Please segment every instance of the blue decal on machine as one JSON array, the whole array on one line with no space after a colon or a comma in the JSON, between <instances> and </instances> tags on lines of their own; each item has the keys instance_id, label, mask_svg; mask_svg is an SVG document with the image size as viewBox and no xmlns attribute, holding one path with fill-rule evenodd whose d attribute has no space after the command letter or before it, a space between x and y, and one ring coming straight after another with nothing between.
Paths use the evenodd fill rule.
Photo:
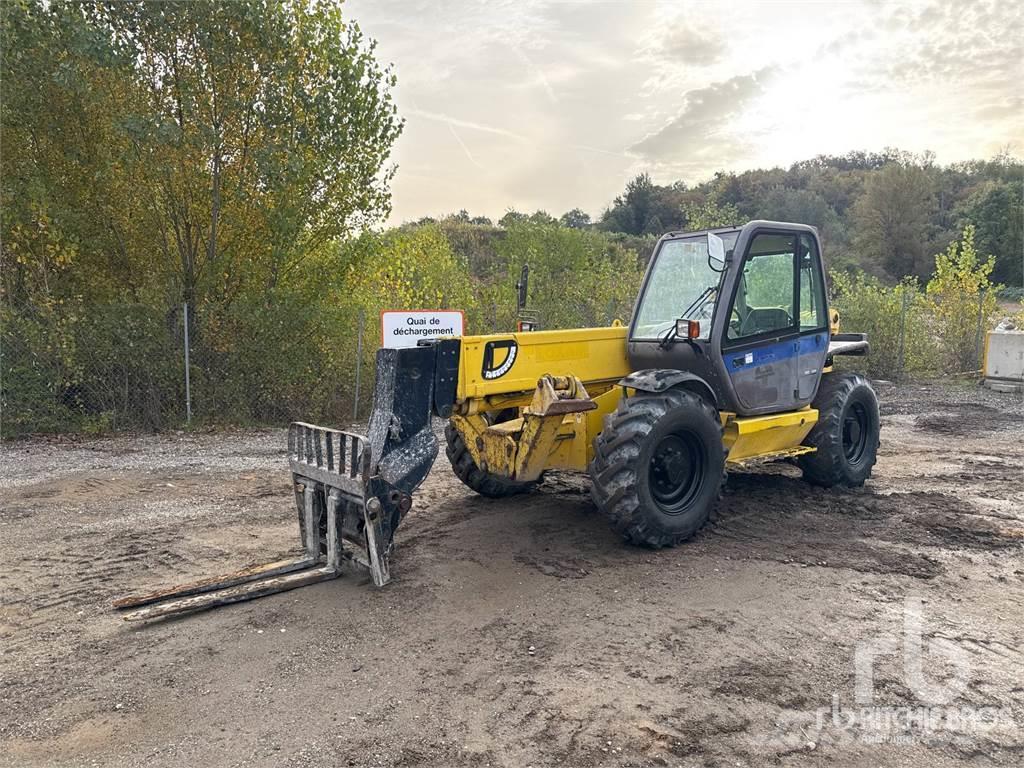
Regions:
<instances>
[{"instance_id":1,"label":"blue decal on machine","mask_svg":"<svg viewBox=\"0 0 1024 768\"><path fill-rule=\"evenodd\" d=\"M727 369L731 371L752 365L756 366L780 362L798 355L809 354L827 345L827 336L821 332L796 339L776 343L751 350L724 354Z\"/></svg>"},{"instance_id":2,"label":"blue decal on machine","mask_svg":"<svg viewBox=\"0 0 1024 768\"><path fill-rule=\"evenodd\" d=\"M797 346L794 340L779 342L772 345L742 352L728 353L724 355L727 370L732 371L753 365L757 366L780 362L791 358L797 355Z\"/></svg>"}]
</instances>

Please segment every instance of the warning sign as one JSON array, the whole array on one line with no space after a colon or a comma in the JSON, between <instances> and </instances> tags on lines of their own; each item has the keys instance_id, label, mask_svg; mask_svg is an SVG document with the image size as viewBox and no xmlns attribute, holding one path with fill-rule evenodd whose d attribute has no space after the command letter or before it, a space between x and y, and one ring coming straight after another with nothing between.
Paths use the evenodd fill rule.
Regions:
<instances>
[{"instance_id":1,"label":"warning sign","mask_svg":"<svg viewBox=\"0 0 1024 768\"><path fill-rule=\"evenodd\" d=\"M463 335L464 325L464 312L460 310L386 310L381 312L382 346L386 348L416 347L419 341L453 336L458 337Z\"/></svg>"}]
</instances>

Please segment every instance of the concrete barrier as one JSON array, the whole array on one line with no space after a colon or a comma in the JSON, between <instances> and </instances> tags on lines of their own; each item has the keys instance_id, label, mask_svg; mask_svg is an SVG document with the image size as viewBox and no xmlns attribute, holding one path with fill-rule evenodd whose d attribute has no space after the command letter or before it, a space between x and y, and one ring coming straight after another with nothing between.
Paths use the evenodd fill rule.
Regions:
<instances>
[{"instance_id":1,"label":"concrete barrier","mask_svg":"<svg viewBox=\"0 0 1024 768\"><path fill-rule=\"evenodd\" d=\"M984 365L984 384L995 391L1024 393L1024 331L1004 331L994 330L987 333L985 346Z\"/></svg>"}]
</instances>

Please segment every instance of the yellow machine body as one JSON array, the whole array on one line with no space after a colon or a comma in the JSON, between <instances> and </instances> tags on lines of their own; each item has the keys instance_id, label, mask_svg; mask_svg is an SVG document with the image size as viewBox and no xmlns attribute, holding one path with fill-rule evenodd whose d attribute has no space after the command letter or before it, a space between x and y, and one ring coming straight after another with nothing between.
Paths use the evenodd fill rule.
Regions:
<instances>
[{"instance_id":1,"label":"yellow machine body","mask_svg":"<svg viewBox=\"0 0 1024 768\"><path fill-rule=\"evenodd\" d=\"M585 470L593 457L593 440L602 430L604 417L617 409L620 398L634 393L618 383L632 371L627 358L626 327L608 327L462 337L455 408L450 421L462 437L475 463L483 470L518 481L536 480L547 469ZM724 445L731 463L798 455L814 450L800 444L817 421L818 411L808 407L796 411L747 418L721 411ZM500 371L508 358L488 359L488 345L511 343L502 353L515 356L506 374L488 379L486 371Z\"/></svg>"}]
</instances>

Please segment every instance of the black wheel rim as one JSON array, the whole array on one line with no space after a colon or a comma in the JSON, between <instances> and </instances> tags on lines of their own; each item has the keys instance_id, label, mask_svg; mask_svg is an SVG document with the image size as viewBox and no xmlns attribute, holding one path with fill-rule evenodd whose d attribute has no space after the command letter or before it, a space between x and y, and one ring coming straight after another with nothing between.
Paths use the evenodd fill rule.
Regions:
<instances>
[{"instance_id":1,"label":"black wheel rim","mask_svg":"<svg viewBox=\"0 0 1024 768\"><path fill-rule=\"evenodd\" d=\"M666 514L679 514L685 511L699 493L704 481L704 453L702 443L698 436L690 432L681 432L665 436L656 444L651 456L649 468L649 486L653 499Z\"/></svg>"},{"instance_id":2,"label":"black wheel rim","mask_svg":"<svg viewBox=\"0 0 1024 768\"><path fill-rule=\"evenodd\" d=\"M843 421L843 448L845 456L849 464L854 465L859 464L863 459L867 447L869 434L869 422L866 408L860 403L853 403L846 411Z\"/></svg>"}]
</instances>

